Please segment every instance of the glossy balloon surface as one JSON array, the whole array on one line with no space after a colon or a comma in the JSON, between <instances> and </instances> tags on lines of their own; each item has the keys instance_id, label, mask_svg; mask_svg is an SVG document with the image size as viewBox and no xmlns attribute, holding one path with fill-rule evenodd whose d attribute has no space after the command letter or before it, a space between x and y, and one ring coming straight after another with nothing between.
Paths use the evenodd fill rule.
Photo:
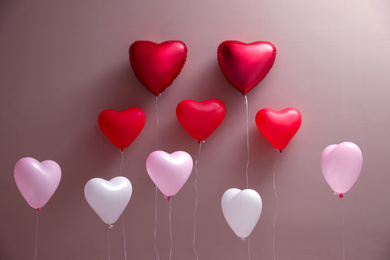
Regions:
<instances>
[{"instance_id":1,"label":"glossy balloon surface","mask_svg":"<svg viewBox=\"0 0 390 260\"><path fill-rule=\"evenodd\" d=\"M188 133L195 139L199 141L207 139L218 127L222 122L225 116L226 112L225 106L221 100L215 99L210 99L205 101L201 102L190 100L185 100L179 103L176 109L176 115L179 122Z\"/></svg>"},{"instance_id":2,"label":"glossy balloon surface","mask_svg":"<svg viewBox=\"0 0 390 260\"><path fill-rule=\"evenodd\" d=\"M14 171L14 176L16 184L23 197L32 208L39 209L46 205L46 204L53 195L59 185L62 175L60 166L55 161L47 160L40 162L33 158L29 157L24 157L15 164Z\"/></svg>"},{"instance_id":3,"label":"glossy balloon surface","mask_svg":"<svg viewBox=\"0 0 390 260\"><path fill-rule=\"evenodd\" d=\"M171 154L163 151L158 150L153 152L147 157L146 164L146 168L149 175L151 179L165 196L170 197L177 194L186 182L191 174L193 166L193 161L191 156L187 153L183 151L177 151Z\"/></svg>"},{"instance_id":4,"label":"glossy balloon surface","mask_svg":"<svg viewBox=\"0 0 390 260\"><path fill-rule=\"evenodd\" d=\"M119 111L111 109L108 109L101 112L98 118L98 123L101 130L106 137L118 148L123 149L127 147L132 143L142 130L144 126L145 122L145 114L141 109L136 107L132 107L127 109L123 111Z\"/></svg>"},{"instance_id":5,"label":"glossy balloon surface","mask_svg":"<svg viewBox=\"0 0 390 260\"><path fill-rule=\"evenodd\" d=\"M135 74L144 86L157 96L168 87L169 87L180 73L185 63L187 55L187 47L182 41L167 41L159 44L149 41L136 41L129 47L129 57L131 65Z\"/></svg>"},{"instance_id":6,"label":"glossy balloon surface","mask_svg":"<svg viewBox=\"0 0 390 260\"><path fill-rule=\"evenodd\" d=\"M301 126L302 118L301 113L297 109L293 108L288 108L278 111L269 108L265 108L258 111L255 118L256 124L259 130L263 135L272 145L276 149L281 151L286 148L289 143L293 137L297 132Z\"/></svg>"},{"instance_id":7,"label":"glossy balloon surface","mask_svg":"<svg viewBox=\"0 0 390 260\"><path fill-rule=\"evenodd\" d=\"M271 42L259 41L251 43L245 43L238 41L224 41L219 45L217 53L219 66L228 81L241 92L245 95L249 91L257 85L263 80L273 66L276 56L276 48Z\"/></svg>"},{"instance_id":8,"label":"glossy balloon surface","mask_svg":"<svg viewBox=\"0 0 390 260\"><path fill-rule=\"evenodd\" d=\"M362 169L363 158L362 153L359 147L355 144L351 142L344 142L337 145L335 144L327 146L323 151L321 157L321 167L323 175L325 179L331 188L337 193L341 194L345 193L350 190L355 183L359 177Z\"/></svg>"}]
</instances>

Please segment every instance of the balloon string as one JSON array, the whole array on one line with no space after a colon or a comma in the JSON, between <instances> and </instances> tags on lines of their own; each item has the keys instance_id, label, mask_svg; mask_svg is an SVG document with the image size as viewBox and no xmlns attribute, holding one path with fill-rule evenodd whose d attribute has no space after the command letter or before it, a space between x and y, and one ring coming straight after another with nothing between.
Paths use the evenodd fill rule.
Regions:
<instances>
[{"instance_id":1,"label":"balloon string","mask_svg":"<svg viewBox=\"0 0 390 260\"><path fill-rule=\"evenodd\" d=\"M111 225L109 225L108 232L107 231L108 236L107 234L108 238L108 260L110 260L110 231Z\"/></svg>"},{"instance_id":2,"label":"balloon string","mask_svg":"<svg viewBox=\"0 0 390 260\"><path fill-rule=\"evenodd\" d=\"M159 254L158 251L156 242L157 230L158 219L158 215L157 212L158 214L157 201L158 189L156 185L155 190L155 221L154 238L154 246L156 254L158 260L160 260Z\"/></svg>"},{"instance_id":3,"label":"balloon string","mask_svg":"<svg viewBox=\"0 0 390 260\"><path fill-rule=\"evenodd\" d=\"M199 144L199 148L197 160L196 159L195 166L196 175L195 184L195 197L194 212L194 216L193 235L193 249L195 253L196 257L197 260L198 260L198 254L195 246L196 236L196 217L198 201L198 186L197 186L199 174L197 166L198 163L200 158L201 152L202 141L200 141ZM203 142L204 144L204 141Z\"/></svg>"},{"instance_id":4,"label":"balloon string","mask_svg":"<svg viewBox=\"0 0 390 260\"><path fill-rule=\"evenodd\" d=\"M248 101L247 97L248 96L244 95L246 108L246 135L247 141L246 139L247 151L247 155L246 172L246 184L247 190L249 187L249 180L248 175L249 161L250 157L249 156L249 123L247 122L249 122Z\"/></svg>"},{"instance_id":5,"label":"balloon string","mask_svg":"<svg viewBox=\"0 0 390 260\"><path fill-rule=\"evenodd\" d=\"M155 99L156 103L156 129L157 135L156 133L157 145L157 151L159 148L159 128L158 130L159 126L159 111L158 100L161 94L158 95L157 94Z\"/></svg>"},{"instance_id":6,"label":"balloon string","mask_svg":"<svg viewBox=\"0 0 390 260\"><path fill-rule=\"evenodd\" d=\"M342 246L343 260L345 260L345 234L344 217L344 203L342 199L341 206L342 222Z\"/></svg>"},{"instance_id":7,"label":"balloon string","mask_svg":"<svg viewBox=\"0 0 390 260\"><path fill-rule=\"evenodd\" d=\"M248 260L250 260L250 252L251 240L249 236L248 241Z\"/></svg>"},{"instance_id":8,"label":"balloon string","mask_svg":"<svg viewBox=\"0 0 390 260\"><path fill-rule=\"evenodd\" d=\"M170 251L169 260L171 260L172 256L172 223L171 219L172 213L172 199L169 200L170 205L169 210L169 225L170 241Z\"/></svg>"},{"instance_id":9,"label":"balloon string","mask_svg":"<svg viewBox=\"0 0 390 260\"><path fill-rule=\"evenodd\" d=\"M122 213L122 220L123 234L124 250L124 252L125 260L127 260L127 254L126 243L125 228L124 213Z\"/></svg>"},{"instance_id":10,"label":"balloon string","mask_svg":"<svg viewBox=\"0 0 390 260\"><path fill-rule=\"evenodd\" d=\"M122 176L123 165L124 161L124 150L122 149L120 149L121 156L121 160L120 167L119 175Z\"/></svg>"},{"instance_id":11,"label":"balloon string","mask_svg":"<svg viewBox=\"0 0 390 260\"><path fill-rule=\"evenodd\" d=\"M36 216L36 225L35 240L35 260L37 260L37 250L38 234L38 229L39 209L37 209Z\"/></svg>"},{"instance_id":12,"label":"balloon string","mask_svg":"<svg viewBox=\"0 0 390 260\"><path fill-rule=\"evenodd\" d=\"M276 169L277 163L279 156L280 153L278 151L277 153L274 166L273 179L273 187L274 193L276 200L276 207L274 215L273 228L273 242L272 246L273 252L274 260L276 260L275 251L275 237L276 223L278 211L278 206L279 202L278 201L278 196L276 190L276 180L275 182L276 176Z\"/></svg>"}]
</instances>

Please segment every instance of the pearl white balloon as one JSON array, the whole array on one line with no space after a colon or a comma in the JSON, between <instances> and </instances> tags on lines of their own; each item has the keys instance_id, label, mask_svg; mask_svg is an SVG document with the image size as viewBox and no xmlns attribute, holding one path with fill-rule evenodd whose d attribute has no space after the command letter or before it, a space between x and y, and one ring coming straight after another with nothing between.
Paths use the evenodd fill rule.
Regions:
<instances>
[{"instance_id":1,"label":"pearl white balloon","mask_svg":"<svg viewBox=\"0 0 390 260\"><path fill-rule=\"evenodd\" d=\"M231 188L224 192L221 202L222 211L225 218L227 222L237 236L243 239L247 238L251 233L258 222L262 211L262 201L260 196L255 190L249 189L242 190L235 188Z\"/></svg>"},{"instance_id":2,"label":"pearl white balloon","mask_svg":"<svg viewBox=\"0 0 390 260\"><path fill-rule=\"evenodd\" d=\"M124 177L120 176L112 179L108 181L100 178L94 178L88 181L85 186L84 191L85 197L88 203L97 214L101 218L103 222L110 225L116 222L128 204L132 195L132 185L130 181Z\"/></svg>"}]
</instances>

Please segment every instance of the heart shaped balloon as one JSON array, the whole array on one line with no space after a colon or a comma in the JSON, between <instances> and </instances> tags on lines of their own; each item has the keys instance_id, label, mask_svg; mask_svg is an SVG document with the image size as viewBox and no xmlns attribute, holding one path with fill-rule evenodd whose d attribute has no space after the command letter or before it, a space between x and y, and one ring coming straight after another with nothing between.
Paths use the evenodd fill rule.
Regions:
<instances>
[{"instance_id":1,"label":"heart shaped balloon","mask_svg":"<svg viewBox=\"0 0 390 260\"><path fill-rule=\"evenodd\" d=\"M215 99L210 99L202 102L198 102L191 100L185 100L179 103L176 109L176 115L179 122L188 133L195 139L199 141L207 139L216 129L222 122L226 114L226 110L225 106L221 100Z\"/></svg>"},{"instance_id":2,"label":"heart shaped balloon","mask_svg":"<svg viewBox=\"0 0 390 260\"><path fill-rule=\"evenodd\" d=\"M129 56L131 65L135 74L144 86L157 96L168 87L170 86L175 79L180 73L185 63L187 55L187 47L182 41L167 41L159 44L149 41L136 41L129 47Z\"/></svg>"},{"instance_id":3,"label":"heart shaped balloon","mask_svg":"<svg viewBox=\"0 0 390 260\"><path fill-rule=\"evenodd\" d=\"M141 109L136 107L132 107L127 109L123 111L118 111L111 109L105 110L101 112L98 118L98 123L101 130L112 143L118 148L123 149L127 147L132 143L142 130L144 126L145 122L145 114Z\"/></svg>"},{"instance_id":4,"label":"heart shaped balloon","mask_svg":"<svg viewBox=\"0 0 390 260\"><path fill-rule=\"evenodd\" d=\"M344 142L337 145L336 144L330 145L325 148L322 153L321 160L321 167L323 175L325 179L331 188L337 193L341 195L351 189L351 188L357 180L360 175L362 167L362 163L363 159L361 150L357 145L351 142Z\"/></svg>"},{"instance_id":5,"label":"heart shaped balloon","mask_svg":"<svg viewBox=\"0 0 390 260\"><path fill-rule=\"evenodd\" d=\"M276 56L276 48L271 42L259 41L247 44L239 41L224 41L219 45L217 53L219 65L223 73L229 82L241 92L245 95L250 90L257 85L263 80L273 66Z\"/></svg>"},{"instance_id":6,"label":"heart shaped balloon","mask_svg":"<svg viewBox=\"0 0 390 260\"><path fill-rule=\"evenodd\" d=\"M293 108L287 108L280 111L273 110L273 109L266 108L258 111L255 119L257 127L266 139L272 144L275 149L282 151L288 144L292 138L296 133L300 127L302 120L301 113L297 109Z\"/></svg>"},{"instance_id":7,"label":"heart shaped balloon","mask_svg":"<svg viewBox=\"0 0 390 260\"><path fill-rule=\"evenodd\" d=\"M23 157L15 164L14 171L14 176L16 184L23 197L32 208L41 209L49 200L57 189L61 179L61 168L55 161L47 160L40 162L33 158L29 157Z\"/></svg>"},{"instance_id":8,"label":"heart shaped balloon","mask_svg":"<svg viewBox=\"0 0 390 260\"><path fill-rule=\"evenodd\" d=\"M255 190L249 189L242 190L235 188L231 188L224 192L221 202L222 211L225 218L227 222L237 236L243 239L247 238L251 233L258 222L262 211L262 201L260 196Z\"/></svg>"},{"instance_id":9,"label":"heart shaped balloon","mask_svg":"<svg viewBox=\"0 0 390 260\"><path fill-rule=\"evenodd\" d=\"M188 179L192 171L193 165L193 161L191 156L187 153L183 151L177 151L171 154L167 153L163 151L158 150L153 152L147 157L146 164L146 168L149 175L152 180L163 194L169 198L177 193L181 189Z\"/></svg>"},{"instance_id":10,"label":"heart shaped balloon","mask_svg":"<svg viewBox=\"0 0 390 260\"><path fill-rule=\"evenodd\" d=\"M84 194L86 199L88 203L97 214L101 218L103 222L110 225L116 222L128 204L132 195L132 186L130 181L126 178L122 176L118 176L108 181L100 178L94 178L88 181L85 186L84 190Z\"/></svg>"}]
</instances>

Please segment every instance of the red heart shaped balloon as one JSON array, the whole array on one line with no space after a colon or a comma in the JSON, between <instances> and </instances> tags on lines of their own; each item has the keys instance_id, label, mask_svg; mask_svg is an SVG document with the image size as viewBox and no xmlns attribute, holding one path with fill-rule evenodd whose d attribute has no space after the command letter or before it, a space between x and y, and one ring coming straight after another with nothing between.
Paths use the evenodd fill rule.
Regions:
<instances>
[{"instance_id":1,"label":"red heart shaped balloon","mask_svg":"<svg viewBox=\"0 0 390 260\"><path fill-rule=\"evenodd\" d=\"M298 130L301 124L302 118L300 113L297 109L293 108L287 108L280 111L273 110L268 108L266 108L258 111L255 119L257 127L266 139L272 144L275 149L282 151L286 147L292 138Z\"/></svg>"},{"instance_id":2,"label":"red heart shaped balloon","mask_svg":"<svg viewBox=\"0 0 390 260\"><path fill-rule=\"evenodd\" d=\"M98 118L98 123L101 130L112 143L118 148L123 149L129 146L135 139L139 134L143 128L145 123L145 115L143 111L139 108L135 107L131 107L123 111L117 111L112 109L108 109L101 112Z\"/></svg>"},{"instance_id":3,"label":"red heart shaped balloon","mask_svg":"<svg viewBox=\"0 0 390 260\"><path fill-rule=\"evenodd\" d=\"M176 109L176 114L179 122L190 135L195 139L199 141L207 139L216 129L222 122L225 116L226 110L225 106L221 100L215 99L210 99L202 102L198 102L191 100L185 100L179 103Z\"/></svg>"},{"instance_id":4,"label":"red heart shaped balloon","mask_svg":"<svg viewBox=\"0 0 390 260\"><path fill-rule=\"evenodd\" d=\"M245 95L250 90L258 84L266 76L273 65L276 57L276 47L270 42L259 41L247 44L239 41L223 41L218 48L218 63L223 73L229 82L241 92Z\"/></svg>"},{"instance_id":5,"label":"red heart shaped balloon","mask_svg":"<svg viewBox=\"0 0 390 260\"><path fill-rule=\"evenodd\" d=\"M167 41L159 44L149 41L136 41L129 47L129 56L131 65L135 74L144 86L157 96L168 87L170 86L175 79L180 73L186 60L187 52L186 45L180 41Z\"/></svg>"}]
</instances>

